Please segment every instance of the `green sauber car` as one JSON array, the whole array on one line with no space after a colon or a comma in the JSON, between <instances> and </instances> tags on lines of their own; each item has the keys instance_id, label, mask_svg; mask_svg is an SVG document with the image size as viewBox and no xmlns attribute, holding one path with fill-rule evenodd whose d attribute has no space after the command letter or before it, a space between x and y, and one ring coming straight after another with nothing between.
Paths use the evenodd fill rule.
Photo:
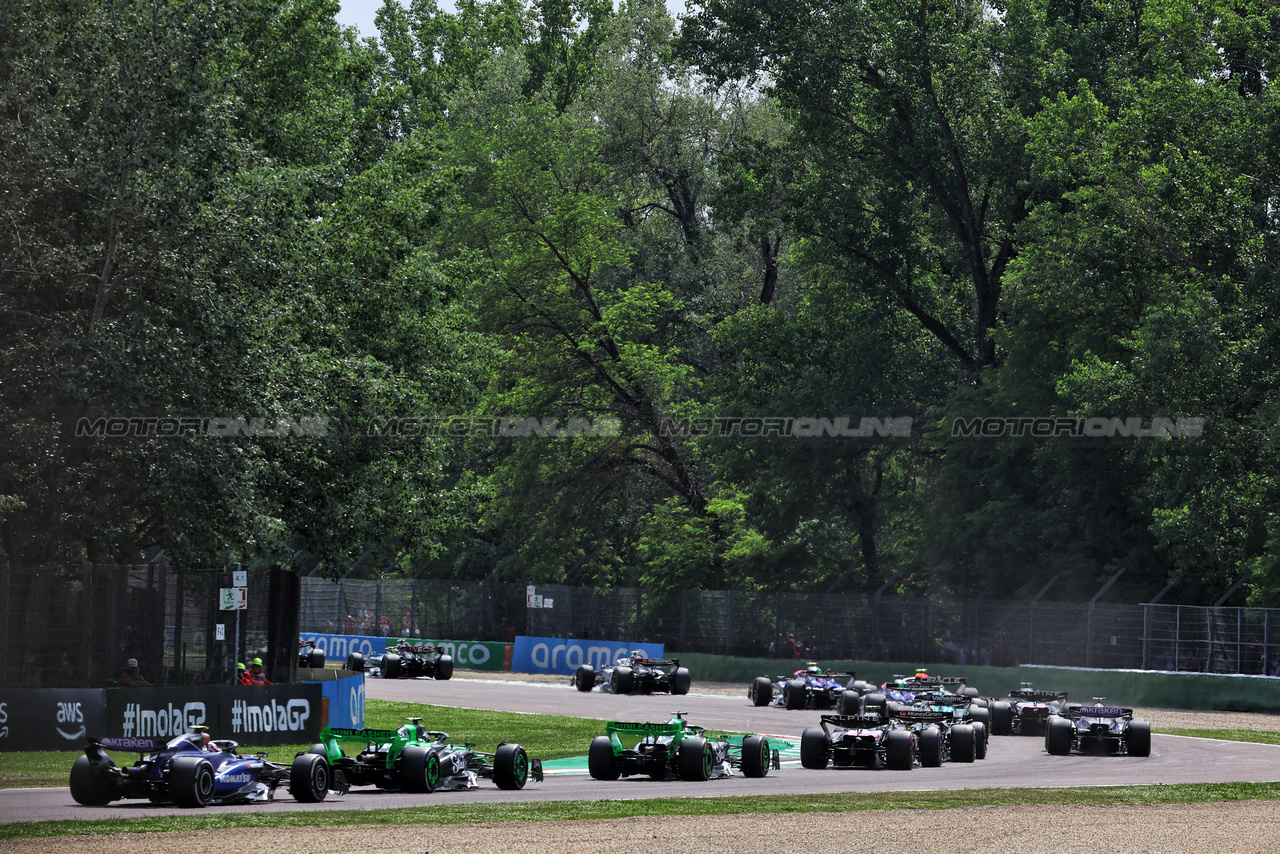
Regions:
<instances>
[{"instance_id":1,"label":"green sauber car","mask_svg":"<svg viewBox=\"0 0 1280 854\"><path fill-rule=\"evenodd\" d=\"M307 752L325 755L333 772L333 788L341 792L352 786L374 786L408 792L425 793L479 788L478 778L490 778L502 790L522 789L530 778L539 782L543 779L541 760L529 758L524 748L516 743L501 743L494 754L477 752L469 742L460 747L448 743L449 733L426 730L420 718L409 718L408 723L394 730L326 728L321 731L321 740ZM362 747L354 756L344 753L342 744L358 744Z\"/></svg>"},{"instance_id":2,"label":"green sauber car","mask_svg":"<svg viewBox=\"0 0 1280 854\"><path fill-rule=\"evenodd\" d=\"M663 723L607 722L606 735L594 737L589 747L588 770L593 779L615 780L620 777L643 774L659 780L675 778L690 781L702 781L733 776L736 768L748 777L764 777L771 768L780 768L779 751L771 750L768 738L758 735L737 736L721 733L710 733L703 727L689 724L678 711L674 717Z\"/></svg>"}]
</instances>

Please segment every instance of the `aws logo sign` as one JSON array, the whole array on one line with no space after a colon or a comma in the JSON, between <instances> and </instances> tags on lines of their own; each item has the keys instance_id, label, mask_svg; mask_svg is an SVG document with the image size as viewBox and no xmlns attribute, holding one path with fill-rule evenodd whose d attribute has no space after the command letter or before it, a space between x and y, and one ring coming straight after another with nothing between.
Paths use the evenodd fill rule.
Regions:
<instances>
[{"instance_id":1,"label":"aws logo sign","mask_svg":"<svg viewBox=\"0 0 1280 854\"><path fill-rule=\"evenodd\" d=\"M66 740L75 742L82 741L86 735L86 730L83 706L81 702L75 701L58 701L56 717L58 733Z\"/></svg>"}]
</instances>

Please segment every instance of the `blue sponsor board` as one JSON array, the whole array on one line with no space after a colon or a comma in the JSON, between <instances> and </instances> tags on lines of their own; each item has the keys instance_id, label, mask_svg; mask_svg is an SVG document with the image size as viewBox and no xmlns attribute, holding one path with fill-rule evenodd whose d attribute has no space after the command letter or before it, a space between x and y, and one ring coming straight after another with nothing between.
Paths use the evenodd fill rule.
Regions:
<instances>
[{"instance_id":1,"label":"blue sponsor board","mask_svg":"<svg viewBox=\"0 0 1280 854\"><path fill-rule=\"evenodd\" d=\"M320 682L323 696L328 700L327 708L328 714L326 725L330 727L357 729L364 729L365 693L365 678L363 674L356 674L345 678Z\"/></svg>"},{"instance_id":2,"label":"blue sponsor board","mask_svg":"<svg viewBox=\"0 0 1280 854\"><path fill-rule=\"evenodd\" d=\"M388 639L394 644L403 638L394 637L389 639L381 636L368 636L333 634L323 634L311 632L302 632L299 636L301 640L314 642L316 648L323 651L327 662L345 662L350 653L361 653L367 661L375 657L381 657L387 649Z\"/></svg>"},{"instance_id":3,"label":"blue sponsor board","mask_svg":"<svg viewBox=\"0 0 1280 854\"><path fill-rule=\"evenodd\" d=\"M642 650L650 658L664 658L665 644L660 644L584 639L570 639L518 636L514 640L511 668L515 672L560 674L571 675L581 664L589 664L599 671L612 664L618 658L626 656L633 650Z\"/></svg>"}]
</instances>

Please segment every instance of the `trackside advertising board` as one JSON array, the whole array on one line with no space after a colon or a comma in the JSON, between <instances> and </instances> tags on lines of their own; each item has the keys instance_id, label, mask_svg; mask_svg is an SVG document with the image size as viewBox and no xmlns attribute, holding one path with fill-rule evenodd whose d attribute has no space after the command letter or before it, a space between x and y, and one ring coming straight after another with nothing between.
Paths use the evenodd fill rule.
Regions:
<instances>
[{"instance_id":1,"label":"trackside advertising board","mask_svg":"<svg viewBox=\"0 0 1280 854\"><path fill-rule=\"evenodd\" d=\"M102 733L105 726L104 689L0 689L0 751L61 750L82 750L88 735Z\"/></svg>"},{"instance_id":2,"label":"trackside advertising board","mask_svg":"<svg viewBox=\"0 0 1280 854\"><path fill-rule=\"evenodd\" d=\"M338 728L364 729L365 693L365 674L356 674L344 678L319 682L323 696L327 702L328 713L327 726Z\"/></svg>"},{"instance_id":3,"label":"trackside advertising board","mask_svg":"<svg viewBox=\"0 0 1280 854\"><path fill-rule=\"evenodd\" d=\"M315 742L321 729L322 688L319 682L264 686L122 689L106 689L106 731L94 735L163 739L187 732L195 725L207 726L214 738L234 740L244 745L263 746Z\"/></svg>"},{"instance_id":4,"label":"trackside advertising board","mask_svg":"<svg viewBox=\"0 0 1280 854\"><path fill-rule=\"evenodd\" d=\"M360 653L370 665L387 651L394 651L396 644L406 642L416 645L430 645L439 646L453 658L455 667L466 669L485 670L503 670L505 644L501 642L473 641L417 638L323 634L303 631L299 636L301 640L314 643L317 649L324 651L327 662L343 664L351 653Z\"/></svg>"},{"instance_id":5,"label":"trackside advertising board","mask_svg":"<svg viewBox=\"0 0 1280 854\"><path fill-rule=\"evenodd\" d=\"M301 641L309 641L325 653L326 661L343 663L351 653L360 653L367 661L380 657L386 651L388 640L393 644L399 641L399 638L389 638L378 636L339 635L302 632L299 636Z\"/></svg>"},{"instance_id":6,"label":"trackside advertising board","mask_svg":"<svg viewBox=\"0 0 1280 854\"><path fill-rule=\"evenodd\" d=\"M632 650L641 649L650 658L664 658L665 645L661 644L585 639L568 639L516 636L512 658L512 671L530 673L573 674L581 664L590 664L598 671L614 663L617 658L625 656Z\"/></svg>"}]
</instances>

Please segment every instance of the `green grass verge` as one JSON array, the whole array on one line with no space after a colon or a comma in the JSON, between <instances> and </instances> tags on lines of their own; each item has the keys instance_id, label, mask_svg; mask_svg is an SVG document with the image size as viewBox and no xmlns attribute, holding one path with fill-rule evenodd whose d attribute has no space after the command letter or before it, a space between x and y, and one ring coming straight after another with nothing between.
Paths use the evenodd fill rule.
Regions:
<instances>
[{"instance_id":1,"label":"green grass verge","mask_svg":"<svg viewBox=\"0 0 1280 854\"><path fill-rule=\"evenodd\" d=\"M501 741L516 741L526 748L530 756L548 760L584 755L592 737L604 732L604 721L563 716L552 716L465 709L370 699L366 701L366 726L375 729L395 729L409 717L422 717L428 728L448 732L454 744L473 743L479 751L492 752ZM71 765L83 751L0 752L0 788L67 786ZM308 748L308 744L265 747L241 745L242 752L266 751L270 759L285 761ZM118 762L134 762L137 754L111 752ZM346 744L343 749L350 753L354 745Z\"/></svg>"},{"instance_id":2,"label":"green grass verge","mask_svg":"<svg viewBox=\"0 0 1280 854\"><path fill-rule=\"evenodd\" d=\"M1253 743L1274 744L1280 745L1280 732L1245 730L1176 729L1166 729L1162 728L1156 733L1194 737Z\"/></svg>"},{"instance_id":3,"label":"green grass verge","mask_svg":"<svg viewBox=\"0 0 1280 854\"><path fill-rule=\"evenodd\" d=\"M684 798L485 804L456 804L438 803L413 809L306 812L219 813L215 808L196 814L151 818L136 817L95 821L67 821L0 824L0 840L60 836L250 828L276 828L369 825L433 825L484 822L540 821L625 818L635 816L690 815L729 815L755 813L855 812L869 810L902 809L930 810L1007 805L1150 805L1172 803L1280 800L1280 784L1234 783L1107 787L1095 788L955 790L946 791Z\"/></svg>"}]
</instances>

